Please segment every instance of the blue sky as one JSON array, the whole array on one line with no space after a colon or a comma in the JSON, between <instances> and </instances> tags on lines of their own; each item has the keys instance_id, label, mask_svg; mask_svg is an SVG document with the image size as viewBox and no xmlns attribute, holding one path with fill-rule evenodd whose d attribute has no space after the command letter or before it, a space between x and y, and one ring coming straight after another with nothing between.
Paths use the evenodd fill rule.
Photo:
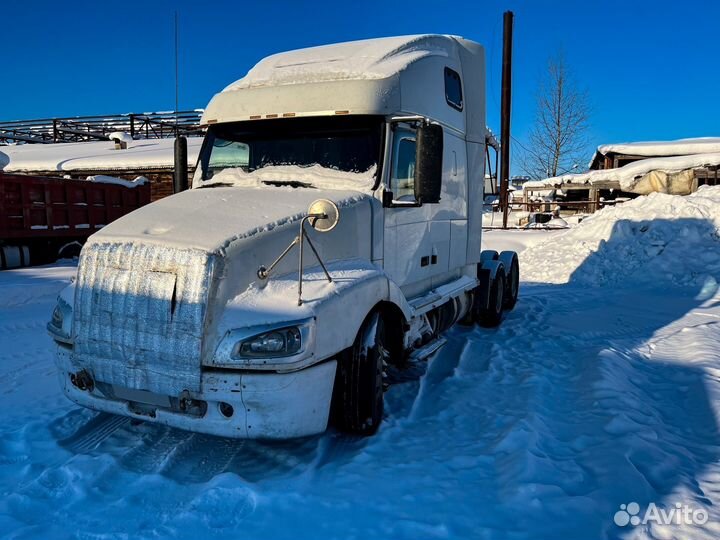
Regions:
<instances>
[{"instance_id":1,"label":"blue sky","mask_svg":"<svg viewBox=\"0 0 720 540\"><path fill-rule=\"evenodd\" d=\"M619 1L614 0L514 1L339 1L297 2L275 1L160 1L81 2L40 0L2 3L2 61L0 75L0 120L173 109L174 103L173 16L177 8L180 19L180 108L203 107L217 90L242 76L258 59L275 52L333 42L381 36L420 33L448 33L462 35L486 45L488 60L488 122L499 133L499 96L503 10L512 9L516 14L513 113L513 133L522 142L532 122L535 104L535 88L549 57L561 50L578 83L587 89L593 106L589 146L610 142L720 135L720 107L718 103L720 42L717 36L720 2L691 0Z\"/></svg>"}]
</instances>

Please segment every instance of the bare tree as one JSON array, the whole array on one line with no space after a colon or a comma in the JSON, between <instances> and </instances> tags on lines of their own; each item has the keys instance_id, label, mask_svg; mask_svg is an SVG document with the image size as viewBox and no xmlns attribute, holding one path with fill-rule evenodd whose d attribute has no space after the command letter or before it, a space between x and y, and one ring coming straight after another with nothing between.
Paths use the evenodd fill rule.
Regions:
<instances>
[{"instance_id":1,"label":"bare tree","mask_svg":"<svg viewBox=\"0 0 720 540\"><path fill-rule=\"evenodd\" d=\"M577 86L564 61L562 53L549 60L547 72L538 87L535 123L530 132L528 140L529 146L523 146L524 153L521 159L522 167L527 175L537 179L557 176L577 169L587 145L586 135L590 111L587 93Z\"/></svg>"}]
</instances>

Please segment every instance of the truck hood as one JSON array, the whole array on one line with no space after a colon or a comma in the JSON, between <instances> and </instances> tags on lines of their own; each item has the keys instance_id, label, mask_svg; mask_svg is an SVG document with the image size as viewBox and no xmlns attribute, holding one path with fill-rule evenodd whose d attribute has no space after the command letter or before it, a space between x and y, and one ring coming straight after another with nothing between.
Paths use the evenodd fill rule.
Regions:
<instances>
[{"instance_id":1,"label":"truck hood","mask_svg":"<svg viewBox=\"0 0 720 540\"><path fill-rule=\"evenodd\" d=\"M309 205L316 199L324 198L334 201L341 208L371 197L358 191L305 188L293 188L288 186L242 187L235 186L194 189L171 196L141 208L113 222L91 237L89 243L120 242L135 242L156 244L214 252L225 248L235 240L250 237L296 220L305 214Z\"/></svg>"},{"instance_id":2,"label":"truck hood","mask_svg":"<svg viewBox=\"0 0 720 540\"><path fill-rule=\"evenodd\" d=\"M74 340L73 363L92 372L96 381L177 397L184 390L200 392L201 366L210 362L224 329L217 327L229 300L237 296L258 281L257 269L274 261L298 234L297 222L305 214L310 203L319 198L331 199L343 208L338 226L327 234L313 232L316 248L325 261L370 260L373 207L380 202L356 191L347 191L265 186L261 187L218 187L189 190L146 206L116 221L91 237L81 251L73 315ZM274 278L298 271L298 250L277 265ZM317 264L317 260L308 254L304 261L306 269Z\"/></svg>"}]
</instances>

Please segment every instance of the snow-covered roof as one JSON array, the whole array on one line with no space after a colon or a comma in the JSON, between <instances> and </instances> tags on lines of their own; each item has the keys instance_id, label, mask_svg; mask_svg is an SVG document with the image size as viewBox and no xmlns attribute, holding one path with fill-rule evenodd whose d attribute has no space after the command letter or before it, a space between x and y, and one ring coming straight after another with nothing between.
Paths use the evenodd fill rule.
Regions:
<instances>
[{"instance_id":1,"label":"snow-covered roof","mask_svg":"<svg viewBox=\"0 0 720 540\"><path fill-rule=\"evenodd\" d=\"M136 170L174 167L174 139L150 139L132 141L125 150L116 150L112 141L47 144L31 144L0 146L0 170L7 172L67 171L86 170L90 171L129 170ZM188 138L188 165L195 166L203 138Z\"/></svg>"},{"instance_id":2,"label":"snow-covered roof","mask_svg":"<svg viewBox=\"0 0 720 540\"><path fill-rule=\"evenodd\" d=\"M354 41L302 49L274 54L262 60L249 71L246 76L226 87L224 92L247 88L343 80L352 80L383 79L398 73L417 60L431 56L452 57L456 55L457 42L453 36L439 35L411 35Z\"/></svg>"},{"instance_id":3,"label":"snow-covered roof","mask_svg":"<svg viewBox=\"0 0 720 540\"><path fill-rule=\"evenodd\" d=\"M699 138L689 138L670 141L657 141L633 142L610 144L602 145L598 147L590 163L591 168L596 160L600 157L612 153L637 156L656 157L678 156L694 154L703 154L720 152L720 137L703 137Z\"/></svg>"},{"instance_id":4,"label":"snow-covered roof","mask_svg":"<svg viewBox=\"0 0 720 540\"><path fill-rule=\"evenodd\" d=\"M336 44L280 53L262 60L241 79L231 84L214 96L206 109L201 122L207 124L306 116L422 114L432 115L433 119L465 133L469 141L482 142L486 141L485 104L485 68L484 49L480 44L451 35L416 35L373 39ZM463 110L457 110L447 103L443 73L444 66L460 73L465 89Z\"/></svg>"},{"instance_id":5,"label":"snow-covered roof","mask_svg":"<svg viewBox=\"0 0 720 540\"><path fill-rule=\"evenodd\" d=\"M601 185L611 183L618 183L621 190L633 192L639 180L645 175L654 171L661 171L667 173L672 173L707 166L715 166L720 165L720 151L718 152L642 159L614 169L600 169L578 174L568 174L537 181L529 181L524 184L525 189L543 189L574 186L586 186Z\"/></svg>"}]
</instances>

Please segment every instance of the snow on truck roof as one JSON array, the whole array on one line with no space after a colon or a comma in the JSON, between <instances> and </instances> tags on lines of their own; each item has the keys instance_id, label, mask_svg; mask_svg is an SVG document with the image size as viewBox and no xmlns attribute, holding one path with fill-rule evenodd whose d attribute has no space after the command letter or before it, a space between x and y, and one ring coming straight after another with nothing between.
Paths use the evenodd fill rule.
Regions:
<instances>
[{"instance_id":1,"label":"snow on truck roof","mask_svg":"<svg viewBox=\"0 0 720 540\"><path fill-rule=\"evenodd\" d=\"M430 34L362 40L321 46L274 54L261 60L242 78L234 82L215 95L206 108L201 123L208 124L274 118L344 114L368 114L377 115L433 113L434 119L466 133L469 140L483 143L486 137L485 116L485 68L484 51L481 45L458 36ZM462 76L464 106L460 111L447 105L444 84L443 67L457 71Z\"/></svg>"},{"instance_id":2,"label":"snow on truck roof","mask_svg":"<svg viewBox=\"0 0 720 540\"><path fill-rule=\"evenodd\" d=\"M0 171L8 172L77 171L98 171L174 168L174 139L142 139L129 143L127 149L116 150L113 142L107 141L48 144L29 144L0 146ZM188 166L195 166L203 138L188 138Z\"/></svg>"},{"instance_id":3,"label":"snow on truck roof","mask_svg":"<svg viewBox=\"0 0 720 540\"><path fill-rule=\"evenodd\" d=\"M231 91L246 88L344 80L380 79L389 77L401 71L414 62L430 56L452 57L456 55L457 37L444 35L432 35L428 34L370 39L313 47L275 54L260 61L241 79L227 86L224 91Z\"/></svg>"}]
</instances>

